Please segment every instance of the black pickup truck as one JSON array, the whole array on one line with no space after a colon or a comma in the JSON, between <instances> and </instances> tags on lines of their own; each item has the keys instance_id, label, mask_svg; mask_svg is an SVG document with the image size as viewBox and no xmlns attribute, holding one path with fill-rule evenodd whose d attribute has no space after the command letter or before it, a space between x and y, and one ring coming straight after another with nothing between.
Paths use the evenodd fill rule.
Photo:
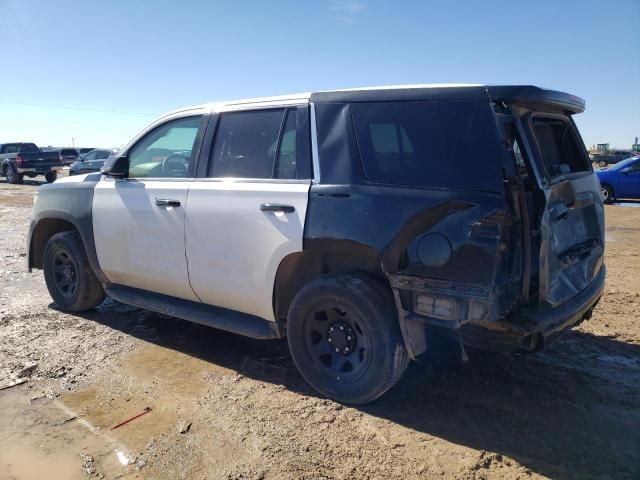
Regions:
<instances>
[{"instance_id":1,"label":"black pickup truck","mask_svg":"<svg viewBox=\"0 0 640 480\"><path fill-rule=\"evenodd\" d=\"M54 182L57 177L57 171L62 169L62 160L59 152L43 152L33 143L18 143L12 143L0 144L0 162L2 175L7 177L8 182L14 184L22 182L25 175L31 178L39 175L43 175L48 183Z\"/></svg>"}]
</instances>

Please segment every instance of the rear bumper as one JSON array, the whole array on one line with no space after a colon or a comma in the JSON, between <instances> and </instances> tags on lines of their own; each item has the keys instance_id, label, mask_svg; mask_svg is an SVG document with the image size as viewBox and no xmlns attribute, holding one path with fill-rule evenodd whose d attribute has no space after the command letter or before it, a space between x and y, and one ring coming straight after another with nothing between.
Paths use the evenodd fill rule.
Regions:
<instances>
[{"instance_id":1,"label":"rear bumper","mask_svg":"<svg viewBox=\"0 0 640 480\"><path fill-rule=\"evenodd\" d=\"M52 171L57 171L62 169L63 168L60 164L60 166L39 167L27 168L18 168L16 169L18 173L46 173Z\"/></svg>"},{"instance_id":2,"label":"rear bumper","mask_svg":"<svg viewBox=\"0 0 640 480\"><path fill-rule=\"evenodd\" d=\"M584 290L562 305L554 309L546 309L534 308L524 309L507 319L485 324L467 324L461 327L464 344L484 350L515 352L520 351L533 351L541 349L565 331L590 318L593 310L602 296L606 272L606 268L603 264L598 274Z\"/></svg>"}]
</instances>

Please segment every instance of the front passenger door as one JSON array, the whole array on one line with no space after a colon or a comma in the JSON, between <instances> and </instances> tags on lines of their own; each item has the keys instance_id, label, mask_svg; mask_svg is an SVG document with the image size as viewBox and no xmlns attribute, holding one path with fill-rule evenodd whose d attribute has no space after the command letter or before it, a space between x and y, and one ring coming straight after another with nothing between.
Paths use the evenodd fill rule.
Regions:
<instances>
[{"instance_id":1,"label":"front passenger door","mask_svg":"<svg viewBox=\"0 0 640 480\"><path fill-rule=\"evenodd\" d=\"M624 197L634 197L636 198L640 197L640 160L637 160L618 172L618 195Z\"/></svg>"},{"instance_id":2,"label":"front passenger door","mask_svg":"<svg viewBox=\"0 0 640 480\"><path fill-rule=\"evenodd\" d=\"M156 127L144 135L125 153L129 160L129 178L119 180L104 175L94 190L93 223L96 249L100 267L110 282L185 299L198 301L189 284L184 240L185 210L195 157L204 123L202 115L173 119Z\"/></svg>"}]
</instances>

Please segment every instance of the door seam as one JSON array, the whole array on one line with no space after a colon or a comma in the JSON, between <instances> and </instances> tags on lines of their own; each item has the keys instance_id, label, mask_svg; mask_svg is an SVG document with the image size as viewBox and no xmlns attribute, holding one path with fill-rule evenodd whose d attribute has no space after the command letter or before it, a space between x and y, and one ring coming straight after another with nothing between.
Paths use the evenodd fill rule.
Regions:
<instances>
[{"instance_id":1,"label":"door seam","mask_svg":"<svg viewBox=\"0 0 640 480\"><path fill-rule=\"evenodd\" d=\"M189 286L191 290L200 303L204 303L198 295L192 285L191 282L189 267L189 261L187 251L187 223L188 221L187 210L189 203L189 197L191 186L194 184L192 179L188 184L188 188L186 194L185 204L184 209L184 227L183 232L184 254L187 272L187 278Z\"/></svg>"}]
</instances>

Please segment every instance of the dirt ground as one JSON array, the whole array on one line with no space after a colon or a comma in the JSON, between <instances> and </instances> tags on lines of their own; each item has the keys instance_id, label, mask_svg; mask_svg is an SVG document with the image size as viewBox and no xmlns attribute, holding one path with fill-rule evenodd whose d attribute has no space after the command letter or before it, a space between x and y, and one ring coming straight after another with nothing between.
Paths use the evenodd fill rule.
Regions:
<instances>
[{"instance_id":1,"label":"dirt ground","mask_svg":"<svg viewBox=\"0 0 640 480\"><path fill-rule=\"evenodd\" d=\"M25 242L33 193L40 182L29 181L19 187L0 182L0 188L0 388L18 380L27 382L0 391L0 479L81 479L85 478L162 479L391 479L444 478L483 479L545 478L566 479L640 479L640 207L640 202L607 206L607 290L592 319L564 336L543 353L513 359L471 352L471 364L461 366L453 348L443 344L419 364L413 363L397 387L379 401L363 408L345 407L316 395L296 373L284 341L259 342L107 301L94 312L74 316L57 311L48 296L41 271L25 271ZM114 431L110 427L148 408L152 410Z\"/></svg>"}]
</instances>

